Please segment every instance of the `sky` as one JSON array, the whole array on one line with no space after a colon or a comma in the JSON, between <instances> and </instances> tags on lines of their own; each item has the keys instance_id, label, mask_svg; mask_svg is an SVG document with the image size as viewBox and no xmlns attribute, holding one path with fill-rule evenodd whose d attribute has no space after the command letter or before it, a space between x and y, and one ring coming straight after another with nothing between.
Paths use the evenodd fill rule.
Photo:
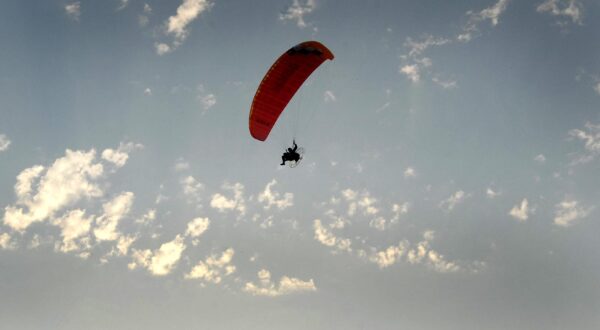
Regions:
<instances>
[{"instance_id":1,"label":"sky","mask_svg":"<svg viewBox=\"0 0 600 330\"><path fill-rule=\"evenodd\" d=\"M600 3L590 0L421 0L417 1L299 0L175 0L37 1L5 0L0 8L0 329L597 329L600 325L600 239L600 43ZM294 97L265 142L254 140L248 130L249 109L257 86L272 63L290 47L307 40L319 40L336 55L313 74ZM294 138L305 151L303 161L296 167L279 166L282 153Z\"/></svg>"}]
</instances>

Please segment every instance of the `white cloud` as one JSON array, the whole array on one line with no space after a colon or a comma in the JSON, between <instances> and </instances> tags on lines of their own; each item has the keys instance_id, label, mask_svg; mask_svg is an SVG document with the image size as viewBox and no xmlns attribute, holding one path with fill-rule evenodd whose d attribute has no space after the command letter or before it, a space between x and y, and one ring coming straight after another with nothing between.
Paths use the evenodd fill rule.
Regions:
<instances>
[{"instance_id":1,"label":"white cloud","mask_svg":"<svg viewBox=\"0 0 600 330\"><path fill-rule=\"evenodd\" d=\"M328 90L327 89L324 93L324 102L328 103L331 102L336 102L337 99L335 95L332 91Z\"/></svg>"},{"instance_id":2,"label":"white cloud","mask_svg":"<svg viewBox=\"0 0 600 330\"><path fill-rule=\"evenodd\" d=\"M126 143L121 142L116 150L108 148L103 151L101 155L102 159L114 164L118 168L119 168L125 165L129 157L129 153L134 150L143 148L143 145L130 142Z\"/></svg>"},{"instance_id":3,"label":"white cloud","mask_svg":"<svg viewBox=\"0 0 600 330\"><path fill-rule=\"evenodd\" d=\"M118 239L120 235L117 229L117 227L121 219L125 217L130 211L134 198L134 194L131 192L123 192L108 202L103 204L103 208L104 214L96 219L96 227L94 230L94 235L98 241L112 241Z\"/></svg>"},{"instance_id":4,"label":"white cloud","mask_svg":"<svg viewBox=\"0 0 600 330\"><path fill-rule=\"evenodd\" d=\"M475 34L479 32L479 23L488 20L490 21L492 26L496 26L499 22L500 17L506 9L508 4L509 0L499 0L492 6L484 9L478 12L469 11L467 14L469 18L467 24L463 28L462 33L458 35L457 40L462 42L466 42L471 41Z\"/></svg>"},{"instance_id":5,"label":"white cloud","mask_svg":"<svg viewBox=\"0 0 600 330\"><path fill-rule=\"evenodd\" d=\"M258 201L264 204L264 209L270 209L273 205L280 210L293 206L293 201L294 195L288 192L284 193L281 197L280 193L272 190L272 187L278 183L274 178L270 183L267 184L263 192L258 195Z\"/></svg>"},{"instance_id":6,"label":"white cloud","mask_svg":"<svg viewBox=\"0 0 600 330\"><path fill-rule=\"evenodd\" d=\"M120 236L117 242L116 248L111 252L111 254L119 256L126 256L128 253L130 246L137 240L137 236Z\"/></svg>"},{"instance_id":7,"label":"white cloud","mask_svg":"<svg viewBox=\"0 0 600 330\"><path fill-rule=\"evenodd\" d=\"M348 239L336 237L331 231L322 225L321 221L319 219L315 219L313 223L314 234L314 238L322 244L326 246L333 247L337 248L338 250L350 252L351 250L351 241Z\"/></svg>"},{"instance_id":8,"label":"white cloud","mask_svg":"<svg viewBox=\"0 0 600 330\"><path fill-rule=\"evenodd\" d=\"M403 174L405 178L417 177L416 176L416 171L415 169L411 167L407 167L404 172Z\"/></svg>"},{"instance_id":9,"label":"white cloud","mask_svg":"<svg viewBox=\"0 0 600 330\"><path fill-rule=\"evenodd\" d=\"M149 87L144 90L144 95L151 96L152 96L152 91Z\"/></svg>"},{"instance_id":10,"label":"white cloud","mask_svg":"<svg viewBox=\"0 0 600 330\"><path fill-rule=\"evenodd\" d=\"M0 134L0 152L2 152L8 150L9 146L10 146L11 142L6 135L2 134Z\"/></svg>"},{"instance_id":11,"label":"white cloud","mask_svg":"<svg viewBox=\"0 0 600 330\"><path fill-rule=\"evenodd\" d=\"M301 0L293 0L292 5L287 8L285 12L280 14L279 19L283 21L291 20L292 21L296 21L297 26L304 29L307 25L304 19L304 16L312 12L316 9L316 0L307 0L302 4Z\"/></svg>"},{"instance_id":12,"label":"white cloud","mask_svg":"<svg viewBox=\"0 0 600 330\"><path fill-rule=\"evenodd\" d=\"M135 223L141 224L145 225L150 223L156 219L156 209L149 209L143 216L135 221Z\"/></svg>"},{"instance_id":13,"label":"white cloud","mask_svg":"<svg viewBox=\"0 0 600 330\"><path fill-rule=\"evenodd\" d=\"M206 91L206 89L203 84L201 84L197 86L197 99L201 102L203 109L205 112L207 111L215 105L216 105L217 101L216 96L212 93Z\"/></svg>"},{"instance_id":14,"label":"white cloud","mask_svg":"<svg viewBox=\"0 0 600 330\"><path fill-rule=\"evenodd\" d=\"M182 158L178 158L180 159L177 159L175 164L173 168L177 172L185 171L190 169L190 164Z\"/></svg>"},{"instance_id":15,"label":"white cloud","mask_svg":"<svg viewBox=\"0 0 600 330\"><path fill-rule=\"evenodd\" d=\"M486 191L486 194L488 198L492 199L497 197L501 195L503 193L500 191L496 191L489 187L488 187Z\"/></svg>"},{"instance_id":16,"label":"white cloud","mask_svg":"<svg viewBox=\"0 0 600 330\"><path fill-rule=\"evenodd\" d=\"M204 233L209 228L210 224L210 220L207 218L200 218L200 217L194 219L188 223L186 233L184 233L188 236L193 237L198 237Z\"/></svg>"},{"instance_id":17,"label":"white cloud","mask_svg":"<svg viewBox=\"0 0 600 330\"><path fill-rule=\"evenodd\" d=\"M547 0L542 3L536 8L537 12L542 13L548 13L554 16L564 16L571 19L572 23L582 24L582 7L581 3L576 0ZM560 22L560 24L564 24L564 22Z\"/></svg>"},{"instance_id":18,"label":"white cloud","mask_svg":"<svg viewBox=\"0 0 600 330\"><path fill-rule=\"evenodd\" d=\"M23 232L31 223L47 220L60 210L85 198L89 199L102 196L103 192L96 181L103 175L103 165L95 162L95 153L93 149L87 152L83 151L72 151L67 149L64 157L57 159L46 171L43 175L44 167L38 165L20 172L15 189L17 200L15 205L10 205L5 208L4 223L12 229ZM38 191L33 192L35 183Z\"/></svg>"},{"instance_id":19,"label":"white cloud","mask_svg":"<svg viewBox=\"0 0 600 330\"><path fill-rule=\"evenodd\" d=\"M201 200L201 193L204 189L204 185L196 180L193 176L187 176L180 181L183 191L183 192L187 199L188 203L199 203Z\"/></svg>"},{"instance_id":20,"label":"white cloud","mask_svg":"<svg viewBox=\"0 0 600 330\"><path fill-rule=\"evenodd\" d=\"M429 230L423 233L424 239L411 248L411 244L407 240L402 241L397 245L390 246L382 251L375 251L369 256L369 261L375 263L381 268L385 268L399 262L403 259L410 264L424 264L435 271L442 273L456 272L462 269L456 262L447 261L444 256L430 247L430 243L434 238L434 232Z\"/></svg>"},{"instance_id":21,"label":"white cloud","mask_svg":"<svg viewBox=\"0 0 600 330\"><path fill-rule=\"evenodd\" d=\"M7 233L4 233L0 234L0 248L6 250L11 250L16 248L15 244L12 240L11 236Z\"/></svg>"},{"instance_id":22,"label":"white cloud","mask_svg":"<svg viewBox=\"0 0 600 330\"><path fill-rule=\"evenodd\" d=\"M405 47L409 48L409 52L408 55L414 58L419 56L429 48L436 46L441 46L447 44L452 41L446 38L436 37L432 35L424 36L421 41L416 41L409 37L404 44ZM426 66L432 65L430 64L425 63Z\"/></svg>"},{"instance_id":23,"label":"white cloud","mask_svg":"<svg viewBox=\"0 0 600 330\"><path fill-rule=\"evenodd\" d=\"M301 292L316 291L317 289L312 278L307 281L304 281L299 279L286 276L282 276L278 284L272 282L270 271L263 269L258 272L259 283L257 284L251 282L247 282L243 290L253 295L267 296L272 297Z\"/></svg>"},{"instance_id":24,"label":"white cloud","mask_svg":"<svg viewBox=\"0 0 600 330\"><path fill-rule=\"evenodd\" d=\"M410 203L406 202L405 202L401 204L393 204L392 207L392 212L394 213L394 217L392 219L394 222L398 220L401 216L402 215L408 213L410 205Z\"/></svg>"},{"instance_id":25,"label":"white cloud","mask_svg":"<svg viewBox=\"0 0 600 330\"><path fill-rule=\"evenodd\" d=\"M538 154L538 155L534 157L534 160L538 162L543 164L544 163L546 162L546 157L542 154Z\"/></svg>"},{"instance_id":26,"label":"white cloud","mask_svg":"<svg viewBox=\"0 0 600 330\"><path fill-rule=\"evenodd\" d=\"M146 26L149 22L149 16L152 12L152 9L150 5L146 3L145 2L143 9L143 14L139 15L138 18L138 22L141 27L142 27Z\"/></svg>"},{"instance_id":27,"label":"white cloud","mask_svg":"<svg viewBox=\"0 0 600 330\"><path fill-rule=\"evenodd\" d=\"M600 82L597 82L594 86L593 88L596 93L600 94Z\"/></svg>"},{"instance_id":28,"label":"white cloud","mask_svg":"<svg viewBox=\"0 0 600 330\"><path fill-rule=\"evenodd\" d=\"M583 218L589 215L593 208L587 208L580 206L578 201L565 199L561 202L555 205L555 213L554 224L558 226L564 227L568 227L574 224L575 221Z\"/></svg>"},{"instance_id":29,"label":"white cloud","mask_svg":"<svg viewBox=\"0 0 600 330\"><path fill-rule=\"evenodd\" d=\"M73 2L68 4L64 7L66 14L72 19L78 22L81 14L81 8L80 3L78 0L77 2Z\"/></svg>"},{"instance_id":30,"label":"white cloud","mask_svg":"<svg viewBox=\"0 0 600 330\"><path fill-rule=\"evenodd\" d=\"M221 282L225 276L229 276L236 271L236 267L231 262L235 252L233 248L228 248L227 250L223 251L219 257L212 255L208 257L203 261L201 261L195 266L192 269L189 273L185 275L185 279L196 279L205 281L205 282L217 284Z\"/></svg>"},{"instance_id":31,"label":"white cloud","mask_svg":"<svg viewBox=\"0 0 600 330\"><path fill-rule=\"evenodd\" d=\"M160 56L164 55L172 51L173 49L168 44L164 43L158 43L158 42L154 44L155 49L157 54Z\"/></svg>"},{"instance_id":32,"label":"white cloud","mask_svg":"<svg viewBox=\"0 0 600 330\"><path fill-rule=\"evenodd\" d=\"M575 160L572 164L576 164L585 163L590 161L600 154L600 124L595 125L587 121L583 129L574 129L568 132L570 136L584 142L584 148L586 152L581 156Z\"/></svg>"},{"instance_id":33,"label":"white cloud","mask_svg":"<svg viewBox=\"0 0 600 330\"><path fill-rule=\"evenodd\" d=\"M118 5L117 10L121 10L127 7L129 3L129 0L120 0L119 3L120 1L119 7Z\"/></svg>"},{"instance_id":34,"label":"white cloud","mask_svg":"<svg viewBox=\"0 0 600 330\"><path fill-rule=\"evenodd\" d=\"M217 102L216 96L214 94L210 93L205 95L204 94L201 98L201 102L204 110L208 110L214 106Z\"/></svg>"},{"instance_id":35,"label":"white cloud","mask_svg":"<svg viewBox=\"0 0 600 330\"><path fill-rule=\"evenodd\" d=\"M433 77L432 80L432 81L440 86L444 89L452 89L457 87L457 82L453 80L443 80L437 77Z\"/></svg>"},{"instance_id":36,"label":"white cloud","mask_svg":"<svg viewBox=\"0 0 600 330\"><path fill-rule=\"evenodd\" d=\"M198 17L202 13L210 9L213 5L209 0L183 0L182 4L177 9L177 14L168 18L167 25L167 34L174 35L175 39L174 45L178 46L187 38L189 31L185 28Z\"/></svg>"},{"instance_id":37,"label":"white cloud","mask_svg":"<svg viewBox=\"0 0 600 330\"><path fill-rule=\"evenodd\" d=\"M244 186L240 183L236 183L232 185L226 183L223 185L223 189L233 191L233 198L230 199L223 195L218 193L212 195L211 204L210 202L211 207L216 209L220 212L224 212L233 210L237 210L240 214L240 215L244 215L246 211L246 206L243 194L244 190Z\"/></svg>"},{"instance_id":38,"label":"white cloud","mask_svg":"<svg viewBox=\"0 0 600 330\"><path fill-rule=\"evenodd\" d=\"M93 215L88 217L85 216L85 210L77 209L69 212L62 217L54 220L53 224L61 228L62 242L57 245L57 249L64 253L89 248L90 240L89 236L88 236L94 216Z\"/></svg>"},{"instance_id":39,"label":"white cloud","mask_svg":"<svg viewBox=\"0 0 600 330\"><path fill-rule=\"evenodd\" d=\"M439 207L446 210L447 212L451 211L459 204L463 202L466 198L470 197L470 194L465 194L465 192L461 190L454 192L448 199L447 199L441 202L440 201Z\"/></svg>"},{"instance_id":40,"label":"white cloud","mask_svg":"<svg viewBox=\"0 0 600 330\"><path fill-rule=\"evenodd\" d=\"M411 65L406 65L402 66L399 68L399 72L406 75L410 81L411 80L414 84L415 83L419 82L420 78L419 67L416 63Z\"/></svg>"},{"instance_id":41,"label":"white cloud","mask_svg":"<svg viewBox=\"0 0 600 330\"><path fill-rule=\"evenodd\" d=\"M520 221L525 221L528 219L530 211L529 206L527 198L523 199L520 205L518 204L516 205L510 210L509 215Z\"/></svg>"},{"instance_id":42,"label":"white cloud","mask_svg":"<svg viewBox=\"0 0 600 330\"><path fill-rule=\"evenodd\" d=\"M145 250L138 250L134 249L132 255L133 261L128 266L131 270L140 267L147 269L152 274L158 276L164 276L169 274L175 268L179 261L183 252L186 248L181 235L177 235L174 240L161 245L159 249L152 251L147 249Z\"/></svg>"}]
</instances>

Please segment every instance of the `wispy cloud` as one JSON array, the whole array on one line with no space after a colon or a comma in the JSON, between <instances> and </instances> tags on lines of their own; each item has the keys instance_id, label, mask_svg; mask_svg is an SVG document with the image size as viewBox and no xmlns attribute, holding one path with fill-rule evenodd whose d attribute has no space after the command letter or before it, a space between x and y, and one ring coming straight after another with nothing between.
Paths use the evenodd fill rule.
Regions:
<instances>
[{"instance_id":1,"label":"wispy cloud","mask_svg":"<svg viewBox=\"0 0 600 330\"><path fill-rule=\"evenodd\" d=\"M174 37L171 45L164 43L156 43L155 47L158 55L163 55L172 51L181 45L189 35L188 26L203 13L211 9L213 3L208 0L183 0L182 4L178 7L175 15L169 17L166 23L166 34Z\"/></svg>"},{"instance_id":2,"label":"wispy cloud","mask_svg":"<svg viewBox=\"0 0 600 330\"><path fill-rule=\"evenodd\" d=\"M527 220L531 211L529 207L529 203L527 199L526 198L521 201L521 203L516 205L509 211L509 215L510 215L514 218L522 222Z\"/></svg>"},{"instance_id":3,"label":"wispy cloud","mask_svg":"<svg viewBox=\"0 0 600 330\"><path fill-rule=\"evenodd\" d=\"M593 209L592 207L588 207L588 208L581 206L579 202L575 200L566 199L561 202L555 205L555 211L554 224L558 226L564 227L568 227L573 225L577 220L584 218L590 214Z\"/></svg>"},{"instance_id":4,"label":"wispy cloud","mask_svg":"<svg viewBox=\"0 0 600 330\"><path fill-rule=\"evenodd\" d=\"M23 170L17 177L17 182L15 186L15 192L17 196L16 205L10 205L5 208L4 224L18 231L24 231L31 223L47 220L65 207L85 198L91 199L102 196L103 191L98 182L104 172L104 168L102 164L96 162L96 150L84 151L72 151L67 149L64 157L57 159L49 168L39 165Z\"/></svg>"},{"instance_id":5,"label":"wispy cloud","mask_svg":"<svg viewBox=\"0 0 600 330\"><path fill-rule=\"evenodd\" d=\"M218 193L213 194L210 203L211 207L216 209L220 212L224 212L234 210L238 211L241 215L245 214L246 210L246 203L244 197L244 185L240 183L230 184L226 183L221 187L225 190L230 190L233 194L233 198L229 198L222 194Z\"/></svg>"},{"instance_id":6,"label":"wispy cloud","mask_svg":"<svg viewBox=\"0 0 600 330\"><path fill-rule=\"evenodd\" d=\"M186 248L183 237L181 235L177 235L173 240L162 244L158 249L153 251L148 249L142 250L134 249L132 255L133 261L128 264L129 269L134 269L138 267L147 269L152 275L159 276L164 276L169 274L176 267L180 260L183 252Z\"/></svg>"},{"instance_id":7,"label":"wispy cloud","mask_svg":"<svg viewBox=\"0 0 600 330\"><path fill-rule=\"evenodd\" d=\"M202 280L203 282L217 284L221 282L225 276L228 276L232 274L236 271L236 266L231 263L235 252L233 248L229 248L222 252L220 256L212 255L208 257L203 261L201 261L196 265L192 269L189 273L185 275L186 279Z\"/></svg>"},{"instance_id":8,"label":"wispy cloud","mask_svg":"<svg viewBox=\"0 0 600 330\"><path fill-rule=\"evenodd\" d=\"M306 281L286 276L282 276L278 283L271 282L271 275L269 271L265 269L261 269L258 273L259 282L256 284L252 282L247 282L243 290L253 295L275 297L295 293L316 291L317 289L312 278Z\"/></svg>"},{"instance_id":9,"label":"wispy cloud","mask_svg":"<svg viewBox=\"0 0 600 330\"><path fill-rule=\"evenodd\" d=\"M470 197L470 194L466 194L464 191L460 190L454 193L447 199L439 203L439 207L448 212L452 211L455 207L463 202L466 198Z\"/></svg>"},{"instance_id":10,"label":"wispy cloud","mask_svg":"<svg viewBox=\"0 0 600 330\"><path fill-rule=\"evenodd\" d=\"M9 146L10 146L11 142L6 135L2 134L0 134L0 152L2 152L8 150Z\"/></svg>"},{"instance_id":11,"label":"wispy cloud","mask_svg":"<svg viewBox=\"0 0 600 330\"><path fill-rule=\"evenodd\" d=\"M547 13L551 15L559 18L564 17L571 20L571 22L577 24L582 25L583 8L582 4L577 0L547 0L537 6L536 10L540 13ZM558 21L558 25L564 25L568 23L564 21Z\"/></svg>"},{"instance_id":12,"label":"wispy cloud","mask_svg":"<svg viewBox=\"0 0 600 330\"><path fill-rule=\"evenodd\" d=\"M293 200L294 196L293 193L287 192L282 195L278 192L273 190L273 188L278 182L274 179L267 184L263 192L258 195L258 201L264 205L264 209L268 210L273 206L280 210L293 206Z\"/></svg>"},{"instance_id":13,"label":"wispy cloud","mask_svg":"<svg viewBox=\"0 0 600 330\"><path fill-rule=\"evenodd\" d=\"M74 2L67 4L64 8L66 13L68 17L76 21L79 21L81 14L81 5L79 1L75 2Z\"/></svg>"},{"instance_id":14,"label":"wispy cloud","mask_svg":"<svg viewBox=\"0 0 600 330\"><path fill-rule=\"evenodd\" d=\"M464 27L462 32L457 36L457 40L463 42L467 42L471 40L475 35L479 33L479 25L487 20L489 20L492 26L498 25L500 16L503 14L507 7L509 0L499 0L493 5L482 10L478 12L471 11L467 12L468 21Z\"/></svg>"},{"instance_id":15,"label":"wispy cloud","mask_svg":"<svg viewBox=\"0 0 600 330\"><path fill-rule=\"evenodd\" d=\"M293 2L284 12L279 15L279 19L282 21L295 21L297 26L300 28L304 28L307 27L304 17L312 12L316 9L316 0L306 0L304 3L300 0L293 0Z\"/></svg>"},{"instance_id":16,"label":"wispy cloud","mask_svg":"<svg viewBox=\"0 0 600 330\"><path fill-rule=\"evenodd\" d=\"M576 159L572 163L572 165L586 163L596 158L600 153L600 124L596 125L589 122L586 122L583 129L574 129L569 132L569 137L582 141L584 144L585 153L578 155Z\"/></svg>"}]
</instances>

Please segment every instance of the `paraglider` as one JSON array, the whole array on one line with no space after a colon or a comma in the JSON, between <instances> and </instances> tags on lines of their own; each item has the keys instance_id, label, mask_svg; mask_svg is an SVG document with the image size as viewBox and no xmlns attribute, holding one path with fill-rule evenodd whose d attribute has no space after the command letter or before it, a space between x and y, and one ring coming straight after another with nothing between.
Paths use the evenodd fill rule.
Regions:
<instances>
[{"instance_id":1,"label":"paraglider","mask_svg":"<svg viewBox=\"0 0 600 330\"><path fill-rule=\"evenodd\" d=\"M278 58L266 73L257 90L251 106L249 118L249 128L251 136L260 141L265 141L284 109L301 86L320 65L327 60L333 60L334 56L332 52L320 42L314 41L305 41L291 48ZM282 156L282 165L287 160L297 163L302 157L294 140L294 147L293 152L287 153Z\"/></svg>"}]
</instances>

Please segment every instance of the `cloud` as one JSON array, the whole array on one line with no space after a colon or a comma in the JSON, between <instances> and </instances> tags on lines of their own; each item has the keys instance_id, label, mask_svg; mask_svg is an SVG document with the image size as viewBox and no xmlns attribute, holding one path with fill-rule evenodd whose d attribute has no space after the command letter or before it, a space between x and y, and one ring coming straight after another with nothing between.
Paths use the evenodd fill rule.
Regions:
<instances>
[{"instance_id":1,"label":"cloud","mask_svg":"<svg viewBox=\"0 0 600 330\"><path fill-rule=\"evenodd\" d=\"M462 33L458 35L457 40L463 42L467 42L471 40L474 36L474 34L479 32L479 24L484 21L489 20L492 26L498 25L500 17L506 9L508 4L509 0L499 0L492 6L484 9L478 12L471 11L467 12L468 20L467 24L463 28Z\"/></svg>"},{"instance_id":2,"label":"cloud","mask_svg":"<svg viewBox=\"0 0 600 330\"><path fill-rule=\"evenodd\" d=\"M486 196L491 199L495 198L501 195L503 193L500 191L494 191L492 188L488 187L486 191Z\"/></svg>"},{"instance_id":3,"label":"cloud","mask_svg":"<svg viewBox=\"0 0 600 330\"><path fill-rule=\"evenodd\" d=\"M186 248L181 235L177 235L174 240L161 245L159 249L152 251L147 249L145 250L140 250L134 249L132 253L133 261L128 264L129 269L133 269L140 267L147 269L152 274L156 276L164 276L169 274L177 265L183 252Z\"/></svg>"},{"instance_id":4,"label":"cloud","mask_svg":"<svg viewBox=\"0 0 600 330\"><path fill-rule=\"evenodd\" d=\"M129 157L129 153L134 150L143 148L143 144L136 144L131 142L125 143L121 142L116 150L108 148L103 151L101 155L102 159L114 164L118 168L119 168L125 165Z\"/></svg>"},{"instance_id":5,"label":"cloud","mask_svg":"<svg viewBox=\"0 0 600 330\"><path fill-rule=\"evenodd\" d=\"M304 281L299 279L286 276L282 276L278 284L272 282L270 271L263 269L258 272L259 283L257 284L251 282L247 282L243 290L253 295L275 297L294 293L305 292L315 292L317 289L312 278L307 281Z\"/></svg>"},{"instance_id":6,"label":"cloud","mask_svg":"<svg viewBox=\"0 0 600 330\"><path fill-rule=\"evenodd\" d=\"M406 75L410 81L411 80L414 84L415 83L419 82L420 78L419 67L416 63L411 65L406 65L402 66L399 68L399 72Z\"/></svg>"},{"instance_id":7,"label":"cloud","mask_svg":"<svg viewBox=\"0 0 600 330\"><path fill-rule=\"evenodd\" d=\"M94 235L98 241L112 241L118 239L120 235L117 229L117 227L121 219L125 217L130 211L134 198L134 194L131 192L124 192L122 193L103 205L104 214L97 219L96 220L96 227L94 230Z\"/></svg>"},{"instance_id":8,"label":"cloud","mask_svg":"<svg viewBox=\"0 0 600 330\"><path fill-rule=\"evenodd\" d=\"M7 233L4 233L0 234L0 248L6 250L11 250L16 248L15 244L12 240L11 236Z\"/></svg>"},{"instance_id":9,"label":"cloud","mask_svg":"<svg viewBox=\"0 0 600 330\"><path fill-rule=\"evenodd\" d=\"M129 2L129 0L119 0L120 3L118 7L117 8L118 11L122 10L128 6Z\"/></svg>"},{"instance_id":10,"label":"cloud","mask_svg":"<svg viewBox=\"0 0 600 330\"><path fill-rule=\"evenodd\" d=\"M0 134L0 152L2 152L8 150L9 146L10 146L11 142L6 135L2 134Z\"/></svg>"},{"instance_id":11,"label":"cloud","mask_svg":"<svg viewBox=\"0 0 600 330\"><path fill-rule=\"evenodd\" d=\"M186 39L190 32L186 28L191 23L202 13L210 9L213 5L209 0L183 0L182 4L177 9L176 15L170 16L167 22L167 34L174 35L175 39L174 45L178 46Z\"/></svg>"},{"instance_id":12,"label":"cloud","mask_svg":"<svg viewBox=\"0 0 600 330\"><path fill-rule=\"evenodd\" d=\"M334 247L341 251L351 252L351 242L349 239L336 237L332 232L322 225L321 220L315 219L313 223L314 235L315 240L326 246Z\"/></svg>"},{"instance_id":13,"label":"cloud","mask_svg":"<svg viewBox=\"0 0 600 330\"><path fill-rule=\"evenodd\" d=\"M444 89L452 89L457 87L457 82L453 80L443 80L439 78L435 77L431 79L433 80L432 81L440 86Z\"/></svg>"},{"instance_id":14,"label":"cloud","mask_svg":"<svg viewBox=\"0 0 600 330\"><path fill-rule=\"evenodd\" d=\"M94 215L86 217L85 210L77 209L69 212L62 217L54 220L53 224L61 228L62 242L57 242L57 250L65 253L90 248L90 239L89 234Z\"/></svg>"},{"instance_id":15,"label":"cloud","mask_svg":"<svg viewBox=\"0 0 600 330\"><path fill-rule=\"evenodd\" d=\"M219 193L213 194L210 203L211 207L216 209L220 212L224 212L233 210L237 210L240 214L240 215L244 215L246 211L246 206L243 194L244 190L244 186L240 183L236 183L232 185L226 183L223 185L223 189L233 191L233 198L230 199L223 195Z\"/></svg>"},{"instance_id":16,"label":"cloud","mask_svg":"<svg viewBox=\"0 0 600 330\"><path fill-rule=\"evenodd\" d=\"M159 56L165 55L173 50L168 44L164 43L156 43L154 44L156 52Z\"/></svg>"},{"instance_id":17,"label":"cloud","mask_svg":"<svg viewBox=\"0 0 600 330\"><path fill-rule=\"evenodd\" d=\"M279 19L282 21L286 21L290 20L292 21L296 21L296 25L300 28L305 28L307 25L304 19L304 16L312 12L316 9L316 0L307 0L302 4L301 0L293 0L292 5L287 8L285 12L284 12L279 15Z\"/></svg>"},{"instance_id":18,"label":"cloud","mask_svg":"<svg viewBox=\"0 0 600 330\"><path fill-rule=\"evenodd\" d=\"M4 224L15 230L22 232L32 223L47 220L64 208L84 199L89 199L102 196L103 192L97 181L103 174L103 165L95 162L96 154L94 149L87 151L72 151L67 149L64 157L58 159L47 169L40 165L26 169L19 174L15 188L17 199L16 204L5 207Z\"/></svg>"},{"instance_id":19,"label":"cloud","mask_svg":"<svg viewBox=\"0 0 600 330\"><path fill-rule=\"evenodd\" d=\"M225 276L229 276L236 271L236 267L231 262L235 252L233 248L229 248L222 252L220 256L212 255L208 257L203 261L201 261L195 266L192 269L189 273L185 275L185 279L197 279L206 282L216 284L220 283Z\"/></svg>"},{"instance_id":20,"label":"cloud","mask_svg":"<svg viewBox=\"0 0 600 330\"><path fill-rule=\"evenodd\" d=\"M457 205L463 202L466 198L470 197L470 194L465 194L465 192L461 190L457 191L453 194L447 199L441 202L440 201L439 207L447 211L448 212L452 211Z\"/></svg>"},{"instance_id":21,"label":"cloud","mask_svg":"<svg viewBox=\"0 0 600 330\"><path fill-rule=\"evenodd\" d=\"M190 164L182 158L178 158L180 159L177 159L175 164L173 168L176 172L180 172L182 171L189 170L190 168Z\"/></svg>"},{"instance_id":22,"label":"cloud","mask_svg":"<svg viewBox=\"0 0 600 330\"><path fill-rule=\"evenodd\" d=\"M181 187L182 185L183 192L187 199L188 203L200 203L201 199L201 193L204 189L204 185L196 180L193 176L188 176L180 180Z\"/></svg>"},{"instance_id":23,"label":"cloud","mask_svg":"<svg viewBox=\"0 0 600 330\"><path fill-rule=\"evenodd\" d=\"M64 8L67 15L67 16L76 21L79 21L81 13L81 8L80 3L78 0L77 2L73 2L66 5L65 6Z\"/></svg>"},{"instance_id":24,"label":"cloud","mask_svg":"<svg viewBox=\"0 0 600 330\"><path fill-rule=\"evenodd\" d=\"M520 205L518 204L516 205L510 210L509 215L520 221L525 221L528 219L530 211L529 206L527 198L523 199Z\"/></svg>"},{"instance_id":25,"label":"cloud","mask_svg":"<svg viewBox=\"0 0 600 330\"><path fill-rule=\"evenodd\" d=\"M270 183L267 184L263 192L258 195L258 201L264 204L264 209L269 210L273 205L280 210L283 210L289 207L293 206L293 201L294 195L288 192L284 193L281 197L280 193L272 190L272 187L278 183L274 178Z\"/></svg>"},{"instance_id":26,"label":"cloud","mask_svg":"<svg viewBox=\"0 0 600 330\"><path fill-rule=\"evenodd\" d=\"M430 243L434 238L434 232L430 230L424 232L422 241L418 242L413 248L407 240L400 241L398 245L394 245L380 251L375 251L369 256L369 261L377 264L379 268L386 268L394 264L403 260L411 264L424 264L431 269L437 272L444 273L461 271L461 268L458 263L446 260L444 256L430 247Z\"/></svg>"},{"instance_id":27,"label":"cloud","mask_svg":"<svg viewBox=\"0 0 600 330\"><path fill-rule=\"evenodd\" d=\"M570 19L574 23L581 25L582 23L582 12L583 8L581 3L576 0L547 0L542 3L536 8L537 12L542 13L547 13L553 16L557 16L559 17L563 16ZM560 26L566 24L565 22L559 22Z\"/></svg>"},{"instance_id":28,"label":"cloud","mask_svg":"<svg viewBox=\"0 0 600 330\"><path fill-rule=\"evenodd\" d=\"M145 2L143 9L143 14L139 15L138 18L138 22L141 27L142 27L146 26L149 22L149 16L152 12L152 9L150 5L146 3Z\"/></svg>"},{"instance_id":29,"label":"cloud","mask_svg":"<svg viewBox=\"0 0 600 330\"><path fill-rule=\"evenodd\" d=\"M568 227L574 224L574 222L580 219L584 218L590 214L593 208L587 208L580 206L578 201L565 199L561 202L555 205L555 211L554 224L558 226L564 227Z\"/></svg>"},{"instance_id":30,"label":"cloud","mask_svg":"<svg viewBox=\"0 0 600 330\"><path fill-rule=\"evenodd\" d=\"M185 235L191 237L195 238L198 237L204 233L209 228L210 224L210 220L207 218L200 218L200 217L194 219L188 223L187 228Z\"/></svg>"},{"instance_id":31,"label":"cloud","mask_svg":"<svg viewBox=\"0 0 600 330\"><path fill-rule=\"evenodd\" d=\"M404 177L407 178L416 177L416 171L415 169L411 167L407 167L403 173Z\"/></svg>"},{"instance_id":32,"label":"cloud","mask_svg":"<svg viewBox=\"0 0 600 330\"><path fill-rule=\"evenodd\" d=\"M537 162L542 164L546 162L546 158L543 154L539 154L533 158Z\"/></svg>"},{"instance_id":33,"label":"cloud","mask_svg":"<svg viewBox=\"0 0 600 330\"><path fill-rule=\"evenodd\" d=\"M446 38L436 37L432 35L427 35L419 41L416 41L409 37L407 39L405 43L404 42L404 47L410 48L409 49L408 55L413 58L417 58L419 56L429 48L432 47L441 46L447 44L452 41ZM428 66L427 62L424 62L425 65Z\"/></svg>"},{"instance_id":34,"label":"cloud","mask_svg":"<svg viewBox=\"0 0 600 330\"><path fill-rule=\"evenodd\" d=\"M586 122L583 129L574 129L569 131L569 136L573 138L577 139L583 142L584 144L585 153L573 161L571 165L586 163L593 160L597 156L600 154L600 124L596 125L589 122Z\"/></svg>"},{"instance_id":35,"label":"cloud","mask_svg":"<svg viewBox=\"0 0 600 330\"><path fill-rule=\"evenodd\" d=\"M197 97L198 99L201 103L204 111L206 111L213 107L217 103L217 99L215 95L215 94L207 92L204 86L205 85L200 84L197 88L198 93Z\"/></svg>"},{"instance_id":36,"label":"cloud","mask_svg":"<svg viewBox=\"0 0 600 330\"><path fill-rule=\"evenodd\" d=\"M327 89L324 93L324 102L328 103L331 102L336 102L337 99L335 95L332 91L328 90Z\"/></svg>"}]
</instances>

